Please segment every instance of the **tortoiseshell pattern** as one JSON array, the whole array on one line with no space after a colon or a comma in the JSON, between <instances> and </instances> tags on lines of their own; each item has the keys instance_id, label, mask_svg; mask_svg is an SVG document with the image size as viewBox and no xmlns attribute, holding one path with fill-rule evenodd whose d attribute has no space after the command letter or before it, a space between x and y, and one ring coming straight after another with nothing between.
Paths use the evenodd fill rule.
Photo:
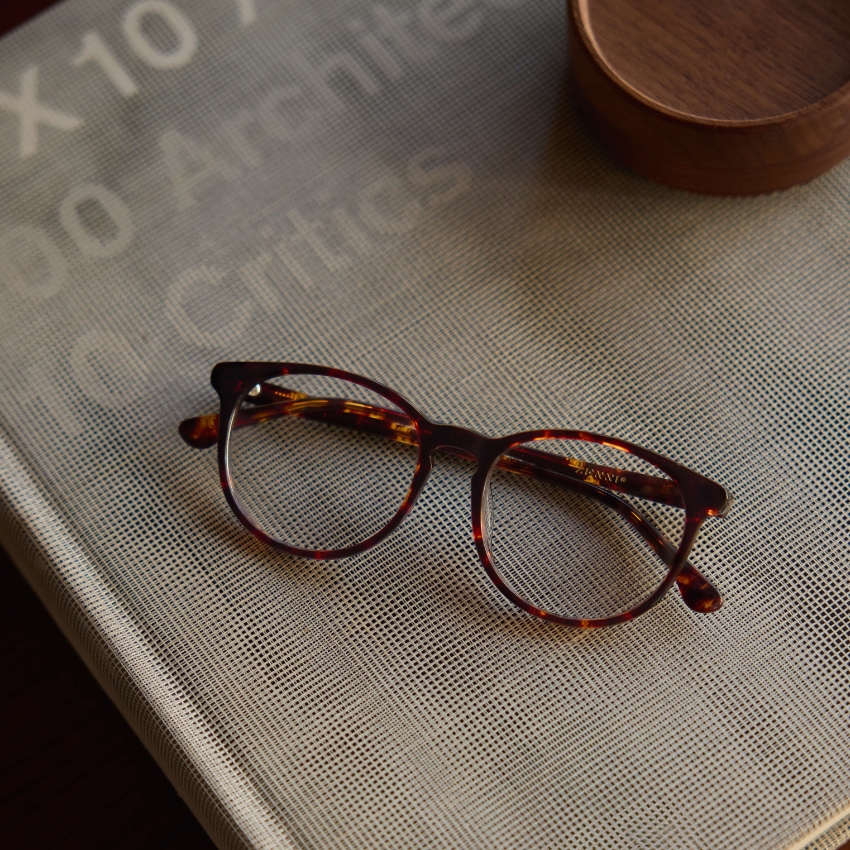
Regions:
<instances>
[{"instance_id":1,"label":"tortoiseshell pattern","mask_svg":"<svg viewBox=\"0 0 850 850\"><path fill-rule=\"evenodd\" d=\"M441 451L477 462L477 469L472 478L472 522L476 549L487 574L504 596L529 614L570 627L595 628L626 622L650 609L675 582L687 607L699 613L717 611L723 603L720 594L687 558L705 518L726 516L732 499L721 485L659 454L627 442L582 431L564 430L539 430L492 438L458 426L432 422L397 393L371 380L341 370L304 364L255 362L217 363L210 379L221 400L220 412L181 421L178 431L189 446L205 449L217 444L221 486L234 513L255 537L271 546L295 555L317 559L344 558L367 550L389 535L411 510L431 471L433 452ZM395 515L380 531L355 546L331 551L298 549L273 538L251 520L234 492L229 459L231 431L283 416L320 420L352 430L371 433L418 449L417 467L407 495ZM562 485L601 503L623 517L669 568L656 592L631 610L607 618L573 619L542 610L525 601L506 583L494 565L485 533L484 507L489 475L496 468ZM635 456L661 470L670 480L624 469L599 465L530 448L523 444L549 439L570 439L603 445ZM312 397L267 382L288 375L317 375L347 381L388 399L399 411L346 399ZM684 533L678 548L668 541L647 517L619 494L632 496L685 510Z\"/></svg>"}]
</instances>

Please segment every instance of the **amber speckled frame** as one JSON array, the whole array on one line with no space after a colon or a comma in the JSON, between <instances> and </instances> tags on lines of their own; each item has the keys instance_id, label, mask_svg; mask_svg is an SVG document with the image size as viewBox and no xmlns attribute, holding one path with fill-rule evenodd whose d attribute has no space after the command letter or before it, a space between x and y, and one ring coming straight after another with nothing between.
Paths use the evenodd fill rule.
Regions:
<instances>
[{"instance_id":1,"label":"amber speckled frame","mask_svg":"<svg viewBox=\"0 0 850 850\"><path fill-rule=\"evenodd\" d=\"M180 423L179 432L189 446L205 449L217 444L221 485L230 507L246 528L264 543L294 555L316 559L342 558L365 551L389 535L411 510L431 471L433 452L441 451L475 461L478 467L472 477L472 525L477 552L488 575L503 595L529 614L570 627L595 628L626 622L647 611L676 583L687 607L701 614L716 611L723 605L721 595L687 558L705 518L727 516L732 499L721 485L663 456L623 440L580 431L558 429L528 431L494 438L457 426L432 422L399 394L367 378L333 368L302 364L267 362L228 362L215 365L210 380L220 399L220 413L191 418ZM336 550L304 550L274 539L252 521L234 493L229 458L231 431L282 416L294 416L323 421L418 447L417 465L408 493L397 512L382 529L358 545ZM518 595L498 572L488 547L484 519L484 505L489 475L495 467L565 486L603 504L623 517L669 568L656 592L631 610L607 618L573 619L539 609ZM560 438L600 444L635 456L663 471L671 480L559 456L522 445L533 441ZM266 382L287 375L316 375L348 381L388 399L399 411L344 399L317 399ZM685 511L683 537L677 548L668 541L646 516L618 493L680 508Z\"/></svg>"}]
</instances>

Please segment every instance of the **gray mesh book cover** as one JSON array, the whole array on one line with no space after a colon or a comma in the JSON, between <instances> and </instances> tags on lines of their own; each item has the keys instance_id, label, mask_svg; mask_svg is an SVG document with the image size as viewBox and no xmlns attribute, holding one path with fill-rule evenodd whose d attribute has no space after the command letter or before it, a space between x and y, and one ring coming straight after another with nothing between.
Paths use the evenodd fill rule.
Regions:
<instances>
[{"instance_id":1,"label":"gray mesh book cover","mask_svg":"<svg viewBox=\"0 0 850 850\"><path fill-rule=\"evenodd\" d=\"M565 4L553 0L69 0L3 39L0 62L0 538L220 847L728 848L833 850L850 836L848 663L850 356L850 163L785 194L737 200L701 197L664 189L621 170L594 143L576 111L566 72ZM520 612L496 591L479 564L469 528L469 470L442 459L407 521L379 546L346 561L307 561L273 551L248 535L226 507L213 453L192 451L177 436L180 419L217 410L209 368L224 359L296 361L349 369L396 388L431 417L494 435L544 427L584 429L645 445L725 484L737 497L730 517L704 527L692 560L725 597L723 609L705 617L686 609L675 592L633 623L594 631L561 629Z\"/></svg>"}]
</instances>

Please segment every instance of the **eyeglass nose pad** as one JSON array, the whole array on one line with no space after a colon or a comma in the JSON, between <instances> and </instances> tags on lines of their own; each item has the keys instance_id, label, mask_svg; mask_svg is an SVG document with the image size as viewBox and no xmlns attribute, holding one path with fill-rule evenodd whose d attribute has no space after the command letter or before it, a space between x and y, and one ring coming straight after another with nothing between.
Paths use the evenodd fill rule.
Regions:
<instances>
[{"instance_id":1,"label":"eyeglass nose pad","mask_svg":"<svg viewBox=\"0 0 850 850\"><path fill-rule=\"evenodd\" d=\"M482 543L489 552L490 548L490 538L492 530L492 525L490 509L490 479L488 474L485 478L481 487L481 529ZM473 479L473 486L475 486L475 479Z\"/></svg>"}]
</instances>

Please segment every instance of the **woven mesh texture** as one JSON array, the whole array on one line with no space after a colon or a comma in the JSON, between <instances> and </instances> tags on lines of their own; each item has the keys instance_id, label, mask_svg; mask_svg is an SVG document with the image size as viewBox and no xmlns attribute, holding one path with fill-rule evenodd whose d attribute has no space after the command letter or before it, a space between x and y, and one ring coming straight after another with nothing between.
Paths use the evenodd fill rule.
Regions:
<instances>
[{"instance_id":1,"label":"woven mesh texture","mask_svg":"<svg viewBox=\"0 0 850 850\"><path fill-rule=\"evenodd\" d=\"M720 848L834 850L849 834L838 822L850 804L848 386L850 378L850 163L782 195L736 200L696 197L656 186L619 169L589 137L567 86L564 4L555 0L325 0L68 1L4 40L0 58L0 486L5 540L222 847ZM722 611L706 617L687 610L675 592L634 623L595 632L561 630L517 611L491 586L477 560L469 528L469 464L441 458L413 512L391 538L362 556L335 562L303 561L262 547L233 518L219 490L214 452L189 450L176 435L180 418L215 410L209 367L222 358L287 360L345 367L396 388L429 415L495 435L540 427L582 428L644 444L721 482L737 496L731 517L705 525L692 559L726 598Z\"/></svg>"}]
</instances>

